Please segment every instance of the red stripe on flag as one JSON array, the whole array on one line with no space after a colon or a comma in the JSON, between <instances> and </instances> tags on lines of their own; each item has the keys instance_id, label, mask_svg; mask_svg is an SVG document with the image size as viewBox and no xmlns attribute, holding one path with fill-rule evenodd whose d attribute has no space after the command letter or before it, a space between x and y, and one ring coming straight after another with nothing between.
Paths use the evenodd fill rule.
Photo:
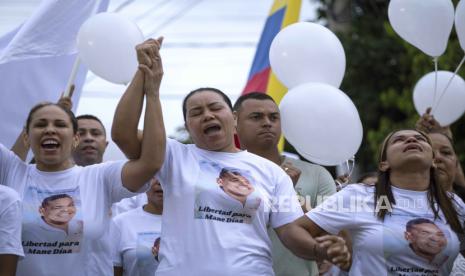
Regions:
<instances>
[{"instance_id":1,"label":"red stripe on flag","mask_svg":"<svg viewBox=\"0 0 465 276\"><path fill-rule=\"evenodd\" d=\"M254 75L248 82L242 93L243 95L252 92L261 92L266 93L267 91L267 87L271 69L270 66L262 71Z\"/></svg>"}]
</instances>

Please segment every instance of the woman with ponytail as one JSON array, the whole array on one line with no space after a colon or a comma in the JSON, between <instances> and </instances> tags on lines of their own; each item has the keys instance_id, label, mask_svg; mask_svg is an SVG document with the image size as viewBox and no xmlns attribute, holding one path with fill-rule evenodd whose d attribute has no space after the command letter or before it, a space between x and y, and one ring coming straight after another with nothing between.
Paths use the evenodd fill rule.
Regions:
<instances>
[{"instance_id":1,"label":"woman with ponytail","mask_svg":"<svg viewBox=\"0 0 465 276\"><path fill-rule=\"evenodd\" d=\"M460 250L460 241L464 233L463 224L465 205L458 197L446 191L443 186L436 182L435 172L436 168L431 139L424 133L416 130L400 130L391 133L385 138L380 151L378 169L378 181L375 186L360 185L350 185L330 198L295 222L317 236L328 233L334 234L347 229L352 240L353 254L349 275L449 275L454 261Z\"/></svg>"}]
</instances>

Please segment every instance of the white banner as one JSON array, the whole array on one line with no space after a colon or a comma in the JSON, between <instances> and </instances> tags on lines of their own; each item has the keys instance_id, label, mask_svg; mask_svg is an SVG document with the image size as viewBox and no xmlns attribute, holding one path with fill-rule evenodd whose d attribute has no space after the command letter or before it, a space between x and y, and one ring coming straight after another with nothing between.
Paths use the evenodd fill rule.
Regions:
<instances>
[{"instance_id":1,"label":"white banner","mask_svg":"<svg viewBox=\"0 0 465 276\"><path fill-rule=\"evenodd\" d=\"M30 109L36 104L43 101L57 102L62 91L64 91L75 60L77 56L76 45L76 35L83 22L95 12L95 5L99 0L46 0L40 5L35 13L19 27L0 38L0 143L10 148L20 133ZM87 70L82 65L75 80L76 87L73 97L74 110L76 110ZM108 7L109 0L102 0L99 5L98 11L105 11Z\"/></svg>"}]
</instances>

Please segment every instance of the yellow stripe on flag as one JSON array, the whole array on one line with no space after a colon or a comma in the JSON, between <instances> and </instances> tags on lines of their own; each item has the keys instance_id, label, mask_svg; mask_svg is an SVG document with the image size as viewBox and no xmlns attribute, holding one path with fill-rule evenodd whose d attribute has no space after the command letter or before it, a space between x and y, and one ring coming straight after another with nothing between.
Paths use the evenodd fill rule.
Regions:
<instances>
[{"instance_id":1,"label":"yellow stripe on flag","mask_svg":"<svg viewBox=\"0 0 465 276\"><path fill-rule=\"evenodd\" d=\"M299 20L301 5L301 0L275 0L270 13L271 14L282 8L286 5L286 10L281 28L282 29L291 24L298 22ZM267 94L271 96L279 106L280 101L284 96L288 89L280 82L272 71L271 72L267 86ZM278 145L279 150L282 152L284 148L284 139L281 135L280 141Z\"/></svg>"},{"instance_id":2,"label":"yellow stripe on flag","mask_svg":"<svg viewBox=\"0 0 465 276\"><path fill-rule=\"evenodd\" d=\"M277 11L278 10L284 7L288 4L289 0L275 0L270 11L269 15L271 15ZM302 0L296 0L299 2Z\"/></svg>"}]
</instances>

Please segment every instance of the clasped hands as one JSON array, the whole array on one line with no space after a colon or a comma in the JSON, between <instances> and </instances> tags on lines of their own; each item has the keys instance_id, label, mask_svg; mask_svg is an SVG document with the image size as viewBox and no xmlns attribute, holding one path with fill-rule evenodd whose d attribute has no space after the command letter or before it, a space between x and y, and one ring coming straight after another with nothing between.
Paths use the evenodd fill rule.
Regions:
<instances>
[{"instance_id":1,"label":"clasped hands","mask_svg":"<svg viewBox=\"0 0 465 276\"><path fill-rule=\"evenodd\" d=\"M317 261L321 260L327 260L339 267L344 271L348 271L351 265L351 254L346 242L342 237L334 235L325 235L314 239L319 243L315 245L315 254Z\"/></svg>"},{"instance_id":2,"label":"clasped hands","mask_svg":"<svg viewBox=\"0 0 465 276\"><path fill-rule=\"evenodd\" d=\"M161 57L159 51L161 47L163 41L163 37L159 37L158 39L149 39L140 44L136 46L137 59L139 64L138 69L144 73L144 92L147 94L151 92L154 93L158 93L160 86L161 80L163 76L163 69Z\"/></svg>"}]
</instances>

